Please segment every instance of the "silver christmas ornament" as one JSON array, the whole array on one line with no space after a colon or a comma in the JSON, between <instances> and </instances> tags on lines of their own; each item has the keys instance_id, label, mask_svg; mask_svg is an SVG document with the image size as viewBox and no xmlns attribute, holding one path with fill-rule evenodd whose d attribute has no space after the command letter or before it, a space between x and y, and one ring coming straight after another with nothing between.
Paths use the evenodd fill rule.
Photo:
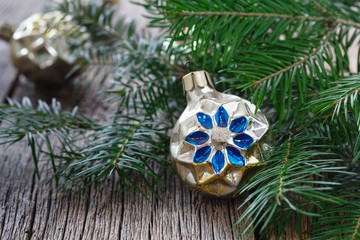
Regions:
<instances>
[{"instance_id":1,"label":"silver christmas ornament","mask_svg":"<svg viewBox=\"0 0 360 240\"><path fill-rule=\"evenodd\" d=\"M256 106L248 101L237 96L221 93L215 90L209 74L204 71L196 71L183 76L183 88L188 104L175 126L171 140L170 148L172 161L176 171L184 183L191 188L210 195L221 197L231 196L256 172L263 168L261 152L272 145L273 140L267 119L259 109L255 115Z\"/></svg>"}]
</instances>

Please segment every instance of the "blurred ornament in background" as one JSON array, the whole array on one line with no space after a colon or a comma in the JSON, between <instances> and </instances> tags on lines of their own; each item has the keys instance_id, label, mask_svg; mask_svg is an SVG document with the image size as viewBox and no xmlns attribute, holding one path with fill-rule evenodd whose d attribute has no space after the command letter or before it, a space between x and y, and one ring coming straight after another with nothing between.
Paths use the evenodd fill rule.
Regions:
<instances>
[{"instance_id":1,"label":"blurred ornament in background","mask_svg":"<svg viewBox=\"0 0 360 240\"><path fill-rule=\"evenodd\" d=\"M74 47L81 43L81 38L82 30L71 22L71 16L66 16L62 13L58 11L34 14L25 20L16 28L5 23L1 28L0 33L0 37L9 42L11 48L10 53L12 62L21 74L25 75L28 80L47 86L58 86L64 84L77 75L80 71L70 72L78 61L77 50L73 51ZM75 36L75 32L78 37L70 37L72 34Z\"/></svg>"},{"instance_id":2,"label":"blurred ornament in background","mask_svg":"<svg viewBox=\"0 0 360 240\"><path fill-rule=\"evenodd\" d=\"M265 116L259 109L256 113L256 106L248 101L237 96L221 93L215 90L211 79L208 73L204 71L196 71L183 76L183 87L188 105L175 125L170 145L171 158L176 171L184 183L191 188L206 194L219 197L233 196L240 186L246 183L252 175L264 167L262 152L272 146L274 142L268 121Z\"/></svg>"},{"instance_id":3,"label":"blurred ornament in background","mask_svg":"<svg viewBox=\"0 0 360 240\"><path fill-rule=\"evenodd\" d=\"M77 0L80 4L84 5L95 4L99 5L106 4L110 4L114 5L118 4L119 0ZM75 0L53 0L52 2L57 4L67 2L71 2Z\"/></svg>"}]
</instances>

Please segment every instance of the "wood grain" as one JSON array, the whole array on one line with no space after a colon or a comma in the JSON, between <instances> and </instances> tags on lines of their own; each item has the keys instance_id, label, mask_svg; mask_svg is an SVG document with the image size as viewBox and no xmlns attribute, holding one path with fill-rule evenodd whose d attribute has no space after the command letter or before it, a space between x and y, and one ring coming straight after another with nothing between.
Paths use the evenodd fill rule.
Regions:
<instances>
[{"instance_id":1,"label":"wood grain","mask_svg":"<svg viewBox=\"0 0 360 240\"><path fill-rule=\"evenodd\" d=\"M237 212L237 208L241 203L243 199L211 199L192 192L184 187L176 176L170 171L165 174L166 188L158 185L155 187L163 201L158 200L149 190L145 190L152 201L148 201L137 192L122 191L117 182L116 176L111 176L96 189L90 189L84 195L58 189L53 182L46 184L47 179L51 176L50 167L46 161L39 164L42 173L40 181L36 178L35 170L30 151L24 142L6 149L1 146L0 169L0 239L102 239L207 239L238 239L238 228L231 232L231 228L241 214L243 209ZM26 95L30 97L35 104L37 97L49 101L53 96L61 101L65 108L70 109L76 105L86 114L94 119L105 115L110 110L100 102L94 102L91 93L82 101L78 98L73 98L71 85L64 88L51 91L39 88L21 78L16 84L12 98L19 99ZM16 23L31 13L41 10L44 1L34 0L0 0L0 23L5 20L12 19ZM15 72L8 60L8 49L3 43L0 47L0 69L3 74L0 75L0 96L3 100L15 78ZM286 235L282 239L295 239L295 229L289 228ZM140 182L140 186L145 189L145 183ZM248 239L256 239L253 234ZM246 239L246 235L239 239Z\"/></svg>"}]
</instances>

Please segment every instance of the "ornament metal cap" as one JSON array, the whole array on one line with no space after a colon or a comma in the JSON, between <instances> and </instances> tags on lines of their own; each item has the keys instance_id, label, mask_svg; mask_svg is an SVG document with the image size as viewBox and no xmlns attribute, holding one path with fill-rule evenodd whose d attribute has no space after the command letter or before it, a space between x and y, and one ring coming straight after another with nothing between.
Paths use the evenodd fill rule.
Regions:
<instances>
[{"instance_id":1,"label":"ornament metal cap","mask_svg":"<svg viewBox=\"0 0 360 240\"><path fill-rule=\"evenodd\" d=\"M185 96L188 91L191 91L195 89L193 88L203 88L206 86L210 87L210 88L214 89L214 86L209 74L205 71L201 70L203 71L199 71L191 72L185 75L182 79L183 91Z\"/></svg>"}]
</instances>

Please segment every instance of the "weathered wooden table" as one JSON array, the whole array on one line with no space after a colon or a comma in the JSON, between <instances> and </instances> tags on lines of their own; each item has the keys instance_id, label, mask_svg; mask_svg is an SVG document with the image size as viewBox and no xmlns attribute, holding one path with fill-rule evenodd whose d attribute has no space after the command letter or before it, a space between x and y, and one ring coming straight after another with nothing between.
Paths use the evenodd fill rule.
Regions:
<instances>
[{"instance_id":1,"label":"weathered wooden table","mask_svg":"<svg viewBox=\"0 0 360 240\"><path fill-rule=\"evenodd\" d=\"M163 201L159 200L150 194L151 201L148 201L137 192L122 191L114 178L110 178L104 183L99 186L97 190L91 189L83 195L59 190L53 182L46 185L46 181L52 172L44 171L50 167L45 162L40 164L42 172L42 177L39 181L35 175L35 170L31 154L25 142L6 149L0 147L0 239L66 239L202 239L237 239L238 229L231 231L232 226L241 214L241 210L237 211L237 207L241 204L242 199L231 199L223 200L206 198L190 191L181 184L177 177L169 173L165 176L168 187L158 187L158 191ZM18 99L29 95L35 104L37 98L48 100L55 96L67 109L77 105L91 117L107 110L89 100L71 99L72 93L71 86L55 91L50 92L35 88L33 84L19 78L9 59L9 46L5 43L0 41L0 97L3 102L6 96ZM0 25L5 21L16 25L31 14L42 10L45 0L0 0ZM294 228L289 227L282 239L297 239ZM256 239L256 235L251 235L249 239ZM298 219L294 218L294 227ZM126 3L126 7L132 6ZM302 229L306 229L305 223Z\"/></svg>"}]
</instances>

